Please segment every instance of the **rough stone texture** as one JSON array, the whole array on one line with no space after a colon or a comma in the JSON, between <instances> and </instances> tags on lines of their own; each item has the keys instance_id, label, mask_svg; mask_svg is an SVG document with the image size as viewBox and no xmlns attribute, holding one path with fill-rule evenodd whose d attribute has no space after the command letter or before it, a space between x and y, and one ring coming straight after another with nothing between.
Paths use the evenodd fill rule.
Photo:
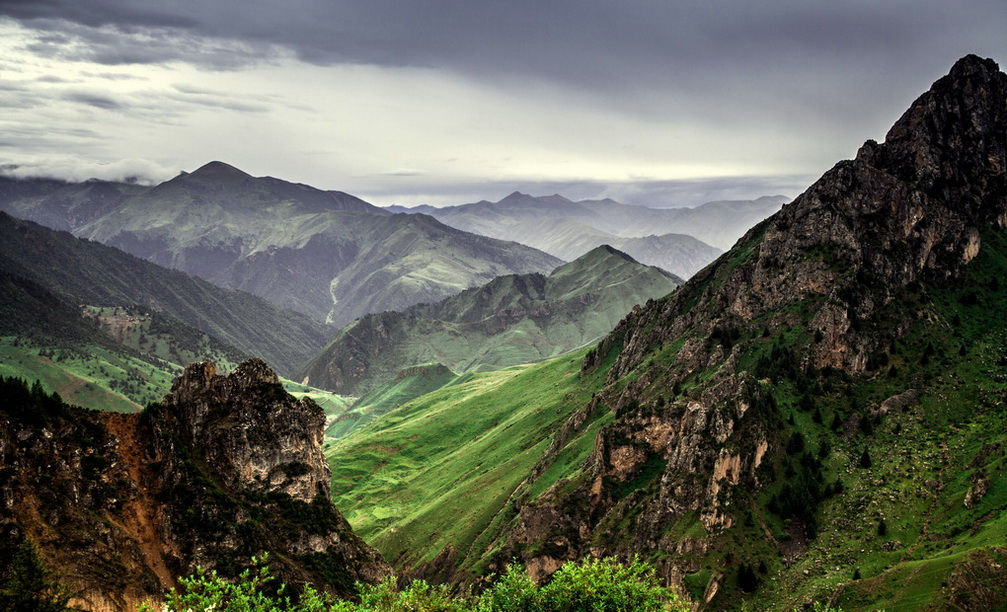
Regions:
<instances>
[{"instance_id":1,"label":"rough stone texture","mask_svg":"<svg viewBox=\"0 0 1007 612\"><path fill-rule=\"evenodd\" d=\"M191 364L182 376L174 382L171 393L152 411L170 425L170 431L189 444L202 449L205 463L227 489L256 493L282 492L297 500L310 503L317 495L329 497L330 471L321 449L325 417L323 411L309 399L295 400L284 391L276 374L261 360L253 359L242 364L227 377L218 376L213 362Z\"/></svg>"},{"instance_id":2,"label":"rough stone texture","mask_svg":"<svg viewBox=\"0 0 1007 612\"><path fill-rule=\"evenodd\" d=\"M792 203L748 233L732 251L694 277L675 294L632 311L585 361L585 371L597 369L614 350L618 352L604 396L619 418L600 433L587 467L591 477L572 493L522 508L510 543L532 568L551 569L557 560L591 554L626 554L639 550L662 551L667 577L694 570L678 539L662 537L662 528L689 513L696 513L710 538L736 521L732 491L739 486L750 490L760 486L759 467L769 453L779 452L781 423L763 384L737 366L738 348L730 342L732 329L745 334L804 325L816 340L795 350L796 367L808 373L828 366L853 374L868 373L872 355L885 350L889 339L908 328L911 318L889 320L883 334L875 315L921 281L940 281L956 276L978 252L984 227L1007 224L1007 78L993 61L970 56L962 59L901 117L882 144L868 141L853 160L840 162ZM698 371L709 374L684 394L677 386ZM676 343L681 347L671 358L654 359L655 351ZM886 408L912 397L893 398Z\"/></svg>"},{"instance_id":3,"label":"rough stone texture","mask_svg":"<svg viewBox=\"0 0 1007 612\"><path fill-rule=\"evenodd\" d=\"M211 362L192 364L173 385L171 393L140 415L116 415L63 406L57 416L38 424L0 411L0 461L5 477L0 483L0 521L6 537L26 536L36 543L44 559L79 593L75 603L89 610L135 609L145 599L156 599L180 577L200 566L234 576L255 556L269 551L271 568L280 579L295 586L309 582L341 594L352 594L354 581L375 582L392 573L380 554L357 537L330 501L330 472L321 450L324 421L322 410L310 400L297 400L284 391L277 376L259 359L244 363L228 376L220 376Z\"/></svg>"}]
</instances>

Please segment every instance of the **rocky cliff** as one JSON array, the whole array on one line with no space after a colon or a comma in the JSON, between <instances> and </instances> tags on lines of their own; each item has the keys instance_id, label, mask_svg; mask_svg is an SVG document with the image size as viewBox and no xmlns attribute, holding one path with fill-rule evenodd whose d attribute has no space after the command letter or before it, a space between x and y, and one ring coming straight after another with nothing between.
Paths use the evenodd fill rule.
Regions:
<instances>
[{"instance_id":1,"label":"rocky cliff","mask_svg":"<svg viewBox=\"0 0 1007 612\"><path fill-rule=\"evenodd\" d=\"M607 384L580 416L606 405L617 418L599 434L581 477L522 507L506 554L521 553L529 567L546 576L564 560L587 555L645 553L658 560L668 579L681 583L687 573L706 586L693 594L704 604L714 602L727 574L738 572L738 559L711 550L748 537L738 550L746 556L772 542L789 562L817 532L816 506L828 490L821 459L805 450L805 437L795 438L794 413L816 401L835 410L836 427L847 426L846 441L856 434L856 388L859 381L872 381L871 393L881 393L876 377L893 387L904 380L889 363L927 362L902 337L922 325L922 338L953 326L929 301L933 292L956 282L983 247L984 237L1007 226L1007 78L992 60L964 57L901 117L881 144L869 140L853 160L840 162L781 212L751 230L735 248L667 298L632 311L584 363L585 373L612 364ZM771 486L778 515L786 518L786 546L767 524L776 520L762 509ZM832 434L807 420L817 440L832 440ZM849 388L853 401L831 391L838 385Z\"/></svg>"},{"instance_id":2,"label":"rocky cliff","mask_svg":"<svg viewBox=\"0 0 1007 612\"><path fill-rule=\"evenodd\" d=\"M284 391L276 375L262 361L252 359L224 377L208 362L191 365L174 384L171 393L140 415L113 415L70 407L36 389L18 394L4 409L0 427L0 459L5 477L0 485L5 543L25 537L35 543L44 559L76 593L76 603L87 609L134 609L142 600L156 599L179 578L199 566L215 569L224 576L236 575L257 554L271 552L270 564L282 581L296 585L311 582L342 595L351 593L355 581L374 582L389 574L389 568L380 555L357 538L331 502L329 469L320 449L325 416L311 400L296 400Z\"/></svg>"}]
</instances>

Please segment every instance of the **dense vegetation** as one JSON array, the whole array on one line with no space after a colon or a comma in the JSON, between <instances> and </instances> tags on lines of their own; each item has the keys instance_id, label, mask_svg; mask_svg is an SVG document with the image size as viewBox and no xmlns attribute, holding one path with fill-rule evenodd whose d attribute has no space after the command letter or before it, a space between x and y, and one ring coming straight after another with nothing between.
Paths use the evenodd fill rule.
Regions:
<instances>
[{"instance_id":1,"label":"dense vegetation","mask_svg":"<svg viewBox=\"0 0 1007 612\"><path fill-rule=\"evenodd\" d=\"M400 588L397 579L391 578L377 585L358 585L359 601L353 602L335 599L308 586L300 594L288 595L285 587L273 580L263 557L255 560L255 570L247 570L234 582L225 581L214 572L199 571L195 575L182 579L180 588L169 593L166 606L168 612L197 611L266 612L553 612L684 612L691 609L680 602L674 591L664 586L651 567L637 560L624 565L612 559L592 560L565 564L546 585L538 586L522 568L510 566L503 575L491 578L487 587L479 593L454 594L446 586L433 586L422 580L414 580Z\"/></svg>"}]
</instances>

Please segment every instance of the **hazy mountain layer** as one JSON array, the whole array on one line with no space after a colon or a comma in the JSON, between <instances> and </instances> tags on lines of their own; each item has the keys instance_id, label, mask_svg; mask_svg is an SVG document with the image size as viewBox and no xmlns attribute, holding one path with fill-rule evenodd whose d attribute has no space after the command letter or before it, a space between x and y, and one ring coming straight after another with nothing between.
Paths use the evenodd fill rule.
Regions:
<instances>
[{"instance_id":1,"label":"hazy mountain layer","mask_svg":"<svg viewBox=\"0 0 1007 612\"><path fill-rule=\"evenodd\" d=\"M599 247L575 261L557 268L548 277L540 274L500 276L485 285L435 303L413 306L401 312L388 312L368 316L343 329L297 374L315 386L346 395L358 395L394 378L402 368L435 361L457 373L484 370L531 362L565 353L593 341L611 329L618 320L634 306L670 293L681 281L656 268L642 265L626 255L607 246Z\"/></svg>"},{"instance_id":2,"label":"hazy mountain layer","mask_svg":"<svg viewBox=\"0 0 1007 612\"><path fill-rule=\"evenodd\" d=\"M435 301L504 274L548 271L561 261L527 247L461 232L422 215L395 216L348 194L322 190L269 177L256 178L220 162L214 162L153 187L95 182L63 185L52 181L4 181L0 188L0 209L113 246L163 266L178 269L226 287L250 292L281 306L341 326L369 312L400 309L416 303Z\"/></svg>"},{"instance_id":3,"label":"hazy mountain layer","mask_svg":"<svg viewBox=\"0 0 1007 612\"><path fill-rule=\"evenodd\" d=\"M1007 167L1007 78L992 61L968 56L913 104L880 144L868 140L855 160L840 162L794 202L747 234L732 250L668 297L635 310L573 371L561 360L492 375L419 398L343 441L329 454L333 466L348 462L346 475L334 471L334 495L349 501L348 513L400 566L459 581L518 557L544 578L566 560L591 555L644 555L704 608L792 609L822 600L847 609L998 609L1007 604L1006 491L1000 475L1007 464L1007 379L1002 374L1007 336ZM508 413L530 420L472 420L462 416L500 405L521 407ZM435 420L472 426L460 440L441 439L432 425ZM529 453L538 457L519 479L509 477ZM482 442L507 451L490 463L490 450L473 452ZM409 513L394 500L408 500Z\"/></svg>"},{"instance_id":4,"label":"hazy mountain layer","mask_svg":"<svg viewBox=\"0 0 1007 612\"><path fill-rule=\"evenodd\" d=\"M497 202L486 201L444 208L422 207L410 209L393 206L392 210L420 212L434 216L445 223L466 231L527 244L570 261L600 244L609 244L627 252L643 263L659 266L684 277L690 276L733 245L749 228L778 210L788 199L782 196L763 197L756 200L711 202L694 208L661 209L624 205L610 199L573 202L559 195L536 197L516 192ZM629 238L647 238L647 243L631 242Z\"/></svg>"}]
</instances>

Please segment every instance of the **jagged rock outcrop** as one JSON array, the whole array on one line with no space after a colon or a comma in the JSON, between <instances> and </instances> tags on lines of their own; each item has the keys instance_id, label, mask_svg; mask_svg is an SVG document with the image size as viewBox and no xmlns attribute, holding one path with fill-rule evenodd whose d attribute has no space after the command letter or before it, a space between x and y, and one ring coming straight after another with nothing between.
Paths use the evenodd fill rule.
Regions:
<instances>
[{"instance_id":1,"label":"jagged rock outcrop","mask_svg":"<svg viewBox=\"0 0 1007 612\"><path fill-rule=\"evenodd\" d=\"M605 391L597 397L618 415L601 433L585 468L590 476L570 493L558 488L547 501L522 507L506 554L521 553L531 568L554 569L562 558L658 550L666 577L697 570L680 548L703 548L705 541L740 520L737 493L756 491L766 479L760 467L785 444L770 380L781 368L797 377L829 368L854 376L877 371L894 339L907 330L919 312L899 305L919 292L921 283L954 279L977 254L986 228L1007 225L1007 78L993 61L970 56L962 59L903 115L880 144L868 140L854 160L840 162L781 212L751 230L729 253L694 277L675 294L632 311L587 359L583 369L593 371L617 354ZM705 536L666 537L666 527L695 512ZM786 332L806 334L783 340Z\"/></svg>"},{"instance_id":2,"label":"jagged rock outcrop","mask_svg":"<svg viewBox=\"0 0 1007 612\"><path fill-rule=\"evenodd\" d=\"M174 383L170 394L147 411L146 417L154 424L153 438L156 456L177 462L180 456L174 447L178 442L202 450L202 459L209 471L228 489L253 494L283 493L308 504L318 496L328 497L330 482L329 468L321 450L325 413L309 399L295 400L284 391L276 374L261 360L253 359L244 363L228 376L219 376L212 362L192 364Z\"/></svg>"},{"instance_id":3,"label":"jagged rock outcrop","mask_svg":"<svg viewBox=\"0 0 1007 612\"><path fill-rule=\"evenodd\" d=\"M227 376L220 376L211 362L192 364L174 384L170 394L138 416L99 413L64 405L57 399L45 399L46 411L25 410L14 404L4 409L0 426L0 457L5 477L0 485L0 516L8 539L26 537L37 544L42 556L77 593L76 602L87 609L133 609L145 599L156 599L179 578L199 566L234 576L256 555L271 552L270 566L282 581L296 585L311 582L336 593L351 594L355 581L376 582L391 573L385 560L356 536L331 502L329 469L320 449L325 418L320 408L308 399L297 400L285 392L276 375L260 360L252 359Z\"/></svg>"}]
</instances>

